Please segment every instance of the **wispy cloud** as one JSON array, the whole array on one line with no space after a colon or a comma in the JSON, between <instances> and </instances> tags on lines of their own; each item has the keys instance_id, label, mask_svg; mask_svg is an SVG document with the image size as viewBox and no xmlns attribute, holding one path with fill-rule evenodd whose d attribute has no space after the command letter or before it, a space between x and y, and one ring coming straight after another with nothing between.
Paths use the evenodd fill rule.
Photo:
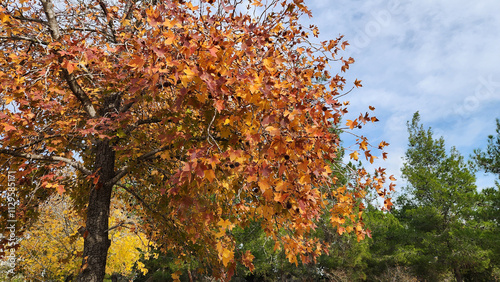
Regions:
<instances>
[{"instance_id":1,"label":"wispy cloud","mask_svg":"<svg viewBox=\"0 0 500 282\"><path fill-rule=\"evenodd\" d=\"M344 34L351 45L344 56L353 56L357 60L345 76L349 79L359 78L363 80L364 88L358 90L349 97L352 104L350 112L354 116L366 111L369 105L375 106L377 115L381 121L375 130L364 131L376 143L383 139L392 144L389 150L390 160L384 164L394 174L398 175L402 157L407 144L406 121L410 119L415 111L420 111L424 125L434 128L436 137L443 135L448 146L455 146L466 156L475 148L485 147L487 134L494 134L495 118L500 117L500 45L500 1L494 0L467 1L463 0L434 0L408 1L396 0L384 1L378 0L362 1L342 0L334 1L312 0L307 2L312 10L314 18L309 21L319 26L321 41ZM480 185L493 185L492 177L486 177L482 174L478 174Z\"/></svg>"}]
</instances>

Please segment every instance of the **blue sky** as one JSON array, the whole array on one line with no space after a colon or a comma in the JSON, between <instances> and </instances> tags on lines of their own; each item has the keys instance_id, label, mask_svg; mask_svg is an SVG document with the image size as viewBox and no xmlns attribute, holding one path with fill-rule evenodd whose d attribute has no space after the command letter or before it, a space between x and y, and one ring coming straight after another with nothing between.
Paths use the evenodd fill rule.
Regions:
<instances>
[{"instance_id":1,"label":"blue sky","mask_svg":"<svg viewBox=\"0 0 500 282\"><path fill-rule=\"evenodd\" d=\"M313 23L319 27L321 41L335 38L342 33L350 44L343 56L352 56L356 61L344 76L352 82L356 78L361 79L363 87L350 94L347 99L352 102L347 119L368 111L369 104L376 108L375 115L381 120L377 124L361 129L359 133L369 137L373 144L378 144L382 139L389 143L389 158L386 162L378 161L377 166L387 167L389 173L398 177L407 145L406 122L411 119L414 112L419 111L425 128L431 126L436 137L443 136L448 147L454 146L466 157L476 148L485 148L488 135L495 132L495 118L500 118L500 15L500 0L424 0L414 1L391 0L387 1L375 0L362 1L356 0L305 0L312 12L313 19L301 18L304 24ZM494 186L494 176L478 172L478 188ZM336 72L340 69L333 66L332 71ZM398 186L404 185L399 181Z\"/></svg>"}]
</instances>

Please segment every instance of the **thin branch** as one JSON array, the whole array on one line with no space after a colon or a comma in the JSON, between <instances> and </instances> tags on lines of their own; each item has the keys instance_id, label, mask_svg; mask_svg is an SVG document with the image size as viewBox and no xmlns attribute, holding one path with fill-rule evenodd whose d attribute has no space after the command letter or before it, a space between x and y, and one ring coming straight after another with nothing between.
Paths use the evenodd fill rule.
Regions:
<instances>
[{"instance_id":1,"label":"thin branch","mask_svg":"<svg viewBox=\"0 0 500 282\"><path fill-rule=\"evenodd\" d=\"M48 45L48 42L42 41L34 38L23 36L17 36L13 35L11 36L0 36L0 39L12 40L15 41L26 41L34 43L40 43L38 44Z\"/></svg>"},{"instance_id":2,"label":"thin branch","mask_svg":"<svg viewBox=\"0 0 500 282\"><path fill-rule=\"evenodd\" d=\"M102 9L108 23L109 29L110 27L113 43L117 43L115 30L114 29L113 22L108 12L106 5L103 0L99 0L99 4L101 8Z\"/></svg>"},{"instance_id":3,"label":"thin branch","mask_svg":"<svg viewBox=\"0 0 500 282\"><path fill-rule=\"evenodd\" d=\"M46 156L38 154L23 153L5 149L0 149L0 154L4 154L9 155L15 157L27 159L32 160L36 160L48 162L59 162L61 161L79 170L83 173L87 175L91 175L93 173L85 167L85 166L78 162L72 160L68 158L57 156Z\"/></svg>"},{"instance_id":4,"label":"thin branch","mask_svg":"<svg viewBox=\"0 0 500 282\"><path fill-rule=\"evenodd\" d=\"M137 128L141 125L147 124L158 123L162 121L161 119L157 118L152 118L148 119L140 120L133 124L128 127L125 131L126 134L128 134Z\"/></svg>"},{"instance_id":5,"label":"thin branch","mask_svg":"<svg viewBox=\"0 0 500 282\"><path fill-rule=\"evenodd\" d=\"M30 143L19 147L11 148L12 151L18 151L27 148L31 147L44 141L47 140L60 137L62 136L61 134L57 134L55 135L49 136L45 138L41 138L34 141Z\"/></svg>"},{"instance_id":6,"label":"thin branch","mask_svg":"<svg viewBox=\"0 0 500 282\"><path fill-rule=\"evenodd\" d=\"M68 84L70 88L73 93L83 105L86 111L91 118L96 118L97 113L90 99L77 82L73 74L69 74L66 69L62 69L62 75ZM54 6L51 0L41 0L47 19L49 29L54 40L58 40L61 36L60 28L59 27L54 10L53 9Z\"/></svg>"},{"instance_id":7,"label":"thin branch","mask_svg":"<svg viewBox=\"0 0 500 282\"><path fill-rule=\"evenodd\" d=\"M352 92L355 87L353 86L350 90L345 93L339 95L334 98L338 99L339 98L347 95L351 92Z\"/></svg>"},{"instance_id":8,"label":"thin branch","mask_svg":"<svg viewBox=\"0 0 500 282\"><path fill-rule=\"evenodd\" d=\"M213 140L219 151L219 152L223 152L222 151L217 142L215 138L211 135L210 130L210 129L212 125L215 120L217 112L217 110L216 109L213 117L210 123L207 128L207 132L208 136L207 137L207 141L213 146L212 142L209 140L211 139Z\"/></svg>"},{"instance_id":9,"label":"thin branch","mask_svg":"<svg viewBox=\"0 0 500 282\"><path fill-rule=\"evenodd\" d=\"M164 214L158 212L154 209L141 198L136 192L129 188L124 185L118 185L130 194L135 198L151 212L155 214L159 215L167 222L171 222L174 220L166 218Z\"/></svg>"},{"instance_id":10,"label":"thin branch","mask_svg":"<svg viewBox=\"0 0 500 282\"><path fill-rule=\"evenodd\" d=\"M169 146L164 146L160 148L153 150L138 157L134 162L138 162L146 160L154 156L158 153L166 150L171 149L171 145L167 145ZM127 165L120 170L116 173L116 175L105 185L114 185L129 172L130 167L131 166Z\"/></svg>"},{"instance_id":11,"label":"thin branch","mask_svg":"<svg viewBox=\"0 0 500 282\"><path fill-rule=\"evenodd\" d=\"M132 102L122 105L119 110L120 113L123 113L129 110L135 103L135 101L132 101Z\"/></svg>"},{"instance_id":12,"label":"thin branch","mask_svg":"<svg viewBox=\"0 0 500 282\"><path fill-rule=\"evenodd\" d=\"M172 145L168 145L161 147L146 153L138 157L133 161L130 163L135 163L151 159L158 153L168 150L172 149ZM113 185L117 184L120 179L127 175L131 168L131 166L130 165L126 165L121 169L120 169L110 181L105 184L108 185ZM210 143L209 139L208 138L194 138L187 140L186 141L186 142L193 141L202 141L206 140ZM216 141L220 141L224 142L229 140L224 138L211 137L216 143Z\"/></svg>"},{"instance_id":13,"label":"thin branch","mask_svg":"<svg viewBox=\"0 0 500 282\"><path fill-rule=\"evenodd\" d=\"M13 18L24 21L36 22L44 25L48 25L48 22L44 21L40 19L34 18L27 18L23 16L13 16Z\"/></svg>"},{"instance_id":14,"label":"thin branch","mask_svg":"<svg viewBox=\"0 0 500 282\"><path fill-rule=\"evenodd\" d=\"M121 223L120 223L112 227L111 227L104 231L104 233L108 232L112 230L127 224L133 224L133 222L123 222Z\"/></svg>"},{"instance_id":15,"label":"thin branch","mask_svg":"<svg viewBox=\"0 0 500 282\"><path fill-rule=\"evenodd\" d=\"M100 31L95 29L87 28L81 28L69 27L64 31L85 31L99 33L103 33Z\"/></svg>"}]
</instances>

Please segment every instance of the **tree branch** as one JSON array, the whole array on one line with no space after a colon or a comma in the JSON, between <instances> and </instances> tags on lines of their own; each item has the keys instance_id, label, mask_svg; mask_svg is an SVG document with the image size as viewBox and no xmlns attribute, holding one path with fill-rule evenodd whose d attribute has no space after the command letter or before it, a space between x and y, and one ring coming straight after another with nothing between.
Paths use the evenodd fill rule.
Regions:
<instances>
[{"instance_id":1,"label":"tree branch","mask_svg":"<svg viewBox=\"0 0 500 282\"><path fill-rule=\"evenodd\" d=\"M15 41L26 41L34 43L40 43L38 44L48 45L48 42L42 41L34 38L22 36L18 36L12 35L10 36L0 36L0 39L12 40Z\"/></svg>"},{"instance_id":2,"label":"tree branch","mask_svg":"<svg viewBox=\"0 0 500 282\"><path fill-rule=\"evenodd\" d=\"M15 157L27 159L32 160L36 160L50 162L60 162L60 161L64 162L73 167L79 170L83 173L87 175L91 175L93 173L85 167L85 166L78 162L72 160L68 158L57 156L46 156L37 154L23 153L5 149L0 149L0 154L4 154L9 155Z\"/></svg>"},{"instance_id":3,"label":"tree branch","mask_svg":"<svg viewBox=\"0 0 500 282\"><path fill-rule=\"evenodd\" d=\"M92 118L96 117L97 113L95 109L92 104L90 99L77 82L73 74L69 74L66 69L62 69L62 75L68 84L70 88L73 93L83 105L86 111L89 115ZM61 36L60 28L59 27L54 10L53 9L54 6L51 0L41 0L43 7L45 13L47 17L47 22L53 39L58 40Z\"/></svg>"},{"instance_id":4,"label":"tree branch","mask_svg":"<svg viewBox=\"0 0 500 282\"><path fill-rule=\"evenodd\" d=\"M152 157L156 154L163 151L170 149L171 149L171 145L167 145L169 146L164 146L160 148L153 150L138 157L135 161L135 162L139 162L145 160L146 160ZM122 169L118 171L115 175L106 185L114 185L129 172L130 167L131 166L127 165L122 168Z\"/></svg>"},{"instance_id":5,"label":"tree branch","mask_svg":"<svg viewBox=\"0 0 500 282\"><path fill-rule=\"evenodd\" d=\"M170 220L165 217L164 214L160 213L159 213L155 210L140 197L136 192L129 188L124 185L118 185L122 188L137 199L139 202L151 212L155 214L160 215L166 222L170 222L174 221L170 219Z\"/></svg>"},{"instance_id":6,"label":"tree branch","mask_svg":"<svg viewBox=\"0 0 500 282\"><path fill-rule=\"evenodd\" d=\"M121 106L119 110L120 113L123 113L129 110L135 103L135 101L131 101L133 102L130 102Z\"/></svg>"},{"instance_id":7,"label":"tree branch","mask_svg":"<svg viewBox=\"0 0 500 282\"><path fill-rule=\"evenodd\" d=\"M112 20L109 15L106 5L103 0L99 0L99 4L101 8L102 9L107 21L111 32L113 43L117 43L116 36Z\"/></svg>"},{"instance_id":8,"label":"tree branch","mask_svg":"<svg viewBox=\"0 0 500 282\"><path fill-rule=\"evenodd\" d=\"M35 22L45 25L49 25L48 24L47 22L40 19L34 18L27 18L23 16L13 16L13 18L24 21L28 21Z\"/></svg>"},{"instance_id":9,"label":"tree branch","mask_svg":"<svg viewBox=\"0 0 500 282\"><path fill-rule=\"evenodd\" d=\"M133 222L122 222L118 224L112 227L111 227L104 231L105 233L117 228L122 226L125 225L129 224L133 224Z\"/></svg>"},{"instance_id":10,"label":"tree branch","mask_svg":"<svg viewBox=\"0 0 500 282\"><path fill-rule=\"evenodd\" d=\"M19 147L11 148L12 151L18 151L32 146L40 143L46 140L60 137L62 136L61 134L57 134L55 135L49 136L45 138L41 138L34 141L30 143Z\"/></svg>"},{"instance_id":11,"label":"tree branch","mask_svg":"<svg viewBox=\"0 0 500 282\"><path fill-rule=\"evenodd\" d=\"M140 120L135 123L131 125L126 128L125 133L128 134L134 130L141 125L147 124L158 123L162 121L161 119L157 118L152 118L148 119Z\"/></svg>"},{"instance_id":12,"label":"tree branch","mask_svg":"<svg viewBox=\"0 0 500 282\"><path fill-rule=\"evenodd\" d=\"M146 153L136 158L132 163L135 163L150 159L154 157L157 153L172 149L172 145L167 145L162 147L161 147ZM120 169L110 181L105 184L107 185L115 185L122 178L127 175L131 167L130 165L126 165L121 169ZM192 138L194 139L186 140L187 141L203 141L207 139L205 138ZM227 139L223 138L219 138L215 137L214 140L221 141L228 141Z\"/></svg>"},{"instance_id":13,"label":"tree branch","mask_svg":"<svg viewBox=\"0 0 500 282\"><path fill-rule=\"evenodd\" d=\"M43 8L47 18L47 22L49 27L49 29L54 40L58 40L61 36L60 29L57 20L56 15L53 9L54 6L51 0L41 0Z\"/></svg>"},{"instance_id":14,"label":"tree branch","mask_svg":"<svg viewBox=\"0 0 500 282\"><path fill-rule=\"evenodd\" d=\"M67 82L70 88L73 93L82 104L87 112L91 118L95 118L97 115L97 113L90 99L77 82L73 74L69 74L66 69L62 69L63 76L64 78Z\"/></svg>"}]
</instances>

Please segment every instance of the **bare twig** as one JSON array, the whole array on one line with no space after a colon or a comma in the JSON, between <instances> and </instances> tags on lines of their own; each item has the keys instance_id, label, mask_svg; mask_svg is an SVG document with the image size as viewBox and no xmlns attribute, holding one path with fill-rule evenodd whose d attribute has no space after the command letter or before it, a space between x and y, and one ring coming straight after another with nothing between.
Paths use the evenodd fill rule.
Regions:
<instances>
[{"instance_id":1,"label":"bare twig","mask_svg":"<svg viewBox=\"0 0 500 282\"><path fill-rule=\"evenodd\" d=\"M22 158L30 160L36 160L48 162L61 162L61 161L77 169L83 173L87 175L91 175L93 173L82 164L71 159L63 157L57 156L48 156L36 154L24 153L18 152L11 150L4 149L0 149L0 154L4 154L19 158Z\"/></svg>"}]
</instances>

